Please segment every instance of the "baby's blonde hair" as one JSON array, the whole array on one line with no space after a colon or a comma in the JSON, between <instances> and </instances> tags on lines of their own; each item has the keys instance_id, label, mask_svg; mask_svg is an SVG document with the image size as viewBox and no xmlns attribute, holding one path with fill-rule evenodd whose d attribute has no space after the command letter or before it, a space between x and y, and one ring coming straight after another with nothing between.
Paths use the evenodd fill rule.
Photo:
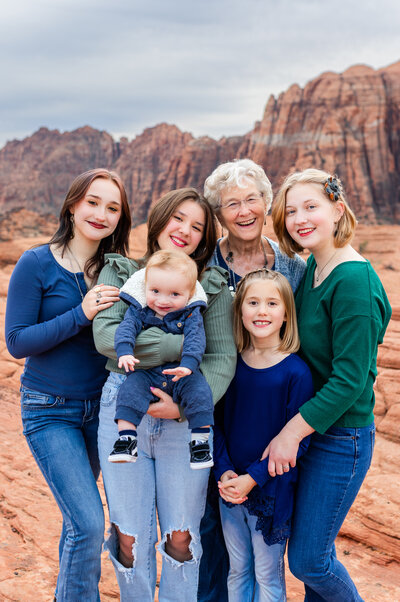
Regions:
<instances>
[{"instance_id":1,"label":"baby's blonde hair","mask_svg":"<svg viewBox=\"0 0 400 602\"><path fill-rule=\"evenodd\" d=\"M249 333L244 327L242 319L242 306L247 292L250 285L258 280L269 280L274 283L284 304L286 315L286 319L281 328L280 335L281 342L278 350L284 353L294 353L299 349L300 345L297 323L294 297L292 289L287 278L277 271L263 268L250 272L242 278L238 284L233 304L233 327L235 340L239 353L247 349L250 345L251 340Z\"/></svg>"},{"instance_id":2,"label":"baby's blonde hair","mask_svg":"<svg viewBox=\"0 0 400 602\"><path fill-rule=\"evenodd\" d=\"M198 275L197 265L194 260L187 255L182 251L170 251L160 250L151 255L146 265L145 274L145 279L147 279L148 270L155 267L163 269L175 270L186 276L189 288L194 292Z\"/></svg>"}]
</instances>

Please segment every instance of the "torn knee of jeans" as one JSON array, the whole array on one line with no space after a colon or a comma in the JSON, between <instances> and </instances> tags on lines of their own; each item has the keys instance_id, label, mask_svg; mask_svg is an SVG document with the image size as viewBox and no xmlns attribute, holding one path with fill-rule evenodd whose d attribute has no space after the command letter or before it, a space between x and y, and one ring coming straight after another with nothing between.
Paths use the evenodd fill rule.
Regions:
<instances>
[{"instance_id":1,"label":"torn knee of jeans","mask_svg":"<svg viewBox=\"0 0 400 602\"><path fill-rule=\"evenodd\" d=\"M198 563L200 560L200 539L188 528L180 527L182 528L171 528L163 534L163 536L157 548L161 555L176 568L178 568L188 563ZM183 562L177 560L168 554L165 549L165 546L168 541L172 542L172 537L174 532L188 533L190 539L188 547L188 550L191 555L191 558Z\"/></svg>"},{"instance_id":2,"label":"torn knee of jeans","mask_svg":"<svg viewBox=\"0 0 400 602\"><path fill-rule=\"evenodd\" d=\"M134 572L136 560L137 536L125 531L118 524L112 523L108 531L108 536L104 545L104 550L109 552L109 556L114 565L119 572L123 573L128 583L129 582L133 582ZM119 536L118 532L133 538L132 547L132 566L128 567L124 566L119 560L120 548Z\"/></svg>"}]
</instances>

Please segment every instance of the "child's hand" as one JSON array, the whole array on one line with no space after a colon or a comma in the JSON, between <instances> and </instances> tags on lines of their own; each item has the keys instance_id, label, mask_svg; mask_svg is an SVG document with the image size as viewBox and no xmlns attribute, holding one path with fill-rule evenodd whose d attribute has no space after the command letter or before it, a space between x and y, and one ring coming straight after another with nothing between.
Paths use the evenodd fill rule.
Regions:
<instances>
[{"instance_id":1,"label":"child's hand","mask_svg":"<svg viewBox=\"0 0 400 602\"><path fill-rule=\"evenodd\" d=\"M237 473L236 473L232 470L227 470L221 475L220 480L221 483L224 483L231 479L236 478L238 477Z\"/></svg>"},{"instance_id":2,"label":"child's hand","mask_svg":"<svg viewBox=\"0 0 400 602\"><path fill-rule=\"evenodd\" d=\"M236 504L240 504L248 499L247 495L257 483L249 474L238 476L232 471L227 471L222 476L220 481L218 483L219 491L222 498L226 501ZM226 477L227 473L232 473L234 475ZM221 480L223 476L225 480Z\"/></svg>"},{"instance_id":3,"label":"child's hand","mask_svg":"<svg viewBox=\"0 0 400 602\"><path fill-rule=\"evenodd\" d=\"M192 374L192 370L188 368L179 366L178 367L171 369L167 369L163 370L163 374L172 375L174 375L173 382L180 380L181 378L189 375Z\"/></svg>"},{"instance_id":4,"label":"child's hand","mask_svg":"<svg viewBox=\"0 0 400 602\"><path fill-rule=\"evenodd\" d=\"M241 503L248 498L243 498L239 497L238 493L235 487L235 482L238 477L237 473L231 470L226 470L221 476L218 482L219 492L221 497L226 501L232 503Z\"/></svg>"},{"instance_id":5,"label":"child's hand","mask_svg":"<svg viewBox=\"0 0 400 602\"><path fill-rule=\"evenodd\" d=\"M225 501L233 503L242 503L244 499L238 502L237 493L234 485L230 484L225 487L223 486L225 483L232 482L232 480L238 477L237 473L231 470L227 470L222 474L218 483L219 491L220 495Z\"/></svg>"},{"instance_id":6,"label":"child's hand","mask_svg":"<svg viewBox=\"0 0 400 602\"><path fill-rule=\"evenodd\" d=\"M141 361L137 359L132 355L122 355L118 360L118 367L120 368L124 368L125 372L134 371L135 363L139 363Z\"/></svg>"}]
</instances>

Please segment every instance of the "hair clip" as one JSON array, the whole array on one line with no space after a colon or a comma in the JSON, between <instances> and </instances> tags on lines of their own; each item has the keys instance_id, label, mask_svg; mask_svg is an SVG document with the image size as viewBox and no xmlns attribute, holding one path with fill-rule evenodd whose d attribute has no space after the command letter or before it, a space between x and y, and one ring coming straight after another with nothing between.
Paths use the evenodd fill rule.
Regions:
<instances>
[{"instance_id":1,"label":"hair clip","mask_svg":"<svg viewBox=\"0 0 400 602\"><path fill-rule=\"evenodd\" d=\"M340 186L337 179L335 177L331 176L325 181L324 186L324 188L326 192L332 201L336 201L339 199L340 195Z\"/></svg>"}]
</instances>

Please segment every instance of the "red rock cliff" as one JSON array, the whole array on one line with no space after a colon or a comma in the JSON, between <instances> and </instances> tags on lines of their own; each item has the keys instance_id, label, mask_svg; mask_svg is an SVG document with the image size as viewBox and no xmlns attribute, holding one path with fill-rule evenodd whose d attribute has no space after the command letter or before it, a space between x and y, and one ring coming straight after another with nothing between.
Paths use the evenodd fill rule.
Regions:
<instances>
[{"instance_id":1,"label":"red rock cliff","mask_svg":"<svg viewBox=\"0 0 400 602\"><path fill-rule=\"evenodd\" d=\"M0 152L0 213L22 206L32 211L57 213L68 186L75 175L89 168L102 166L118 170L126 184L136 224L145 221L150 206L164 192L181 186L194 186L201 189L208 174L221 162L248 156L263 165L276 189L288 171L313 166L335 172L343 179L349 200L361 222L368 223L400 223L400 61L377 71L365 66L352 67L341 74L325 72L302 88L295 84L277 98L271 96L267 103L262 121L257 123L252 131L245 135L215 140L208 137L194 138L191 134L182 132L175 126L164 123L146 130L129 143L124 137L117 144L109 134L87 127L64 133L44 128L24 140L8 142Z\"/></svg>"}]
</instances>

